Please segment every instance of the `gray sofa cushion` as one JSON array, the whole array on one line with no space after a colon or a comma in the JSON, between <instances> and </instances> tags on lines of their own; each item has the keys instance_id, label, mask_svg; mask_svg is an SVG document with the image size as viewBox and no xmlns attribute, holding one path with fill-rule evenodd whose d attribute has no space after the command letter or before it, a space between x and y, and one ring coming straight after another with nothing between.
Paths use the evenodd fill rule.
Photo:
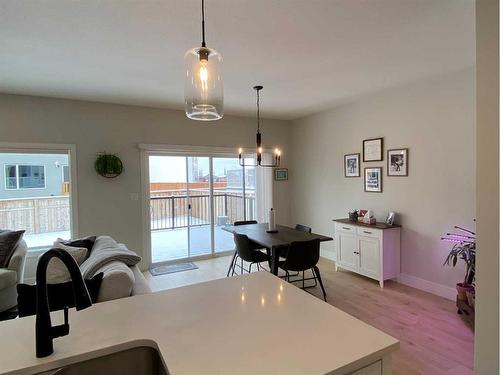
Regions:
<instances>
[{"instance_id":1,"label":"gray sofa cushion","mask_svg":"<svg viewBox=\"0 0 500 375\"><path fill-rule=\"evenodd\" d=\"M15 286L17 283L17 272L10 270L2 268L0 268L0 290L6 289L9 287Z\"/></svg>"},{"instance_id":2,"label":"gray sofa cushion","mask_svg":"<svg viewBox=\"0 0 500 375\"><path fill-rule=\"evenodd\" d=\"M1 230L0 233L0 268L6 268L8 265L17 245L20 241L25 230L17 231Z\"/></svg>"}]
</instances>

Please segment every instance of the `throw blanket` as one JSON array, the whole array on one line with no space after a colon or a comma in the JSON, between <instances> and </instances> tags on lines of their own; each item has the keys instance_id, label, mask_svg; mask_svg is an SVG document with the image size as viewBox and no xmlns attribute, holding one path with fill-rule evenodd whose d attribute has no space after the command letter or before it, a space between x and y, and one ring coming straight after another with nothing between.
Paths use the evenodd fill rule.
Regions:
<instances>
[{"instance_id":1,"label":"throw blanket","mask_svg":"<svg viewBox=\"0 0 500 375\"><path fill-rule=\"evenodd\" d=\"M92 251L88 259L83 262L80 267L84 279L90 279L97 273L100 268L109 263L115 261L120 261L124 263L128 266L133 266L141 261L141 257L129 249L123 244L119 244L112 238L108 236L98 236L93 246Z\"/></svg>"}]
</instances>

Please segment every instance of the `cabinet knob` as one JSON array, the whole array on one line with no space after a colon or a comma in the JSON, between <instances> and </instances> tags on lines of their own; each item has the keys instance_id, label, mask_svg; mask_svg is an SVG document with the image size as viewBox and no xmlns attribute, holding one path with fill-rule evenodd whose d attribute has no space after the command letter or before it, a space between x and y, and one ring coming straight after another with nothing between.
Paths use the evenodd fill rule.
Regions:
<instances>
[{"instance_id":1,"label":"cabinet knob","mask_svg":"<svg viewBox=\"0 0 500 375\"><path fill-rule=\"evenodd\" d=\"M345 230L349 230L352 228L345 227L341 227Z\"/></svg>"},{"instance_id":2,"label":"cabinet knob","mask_svg":"<svg viewBox=\"0 0 500 375\"><path fill-rule=\"evenodd\" d=\"M364 233L368 234L372 234L372 232L368 231L364 231Z\"/></svg>"}]
</instances>

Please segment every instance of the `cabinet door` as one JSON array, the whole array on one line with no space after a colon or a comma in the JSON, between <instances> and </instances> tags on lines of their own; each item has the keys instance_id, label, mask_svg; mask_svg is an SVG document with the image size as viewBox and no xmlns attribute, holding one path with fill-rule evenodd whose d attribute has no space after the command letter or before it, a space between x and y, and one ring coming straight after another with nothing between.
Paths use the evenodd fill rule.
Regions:
<instances>
[{"instance_id":1,"label":"cabinet door","mask_svg":"<svg viewBox=\"0 0 500 375\"><path fill-rule=\"evenodd\" d=\"M357 261L358 257L356 247L356 237L354 234L342 232L338 232L338 250L337 259L339 266L353 271L357 271Z\"/></svg>"},{"instance_id":2,"label":"cabinet door","mask_svg":"<svg viewBox=\"0 0 500 375\"><path fill-rule=\"evenodd\" d=\"M358 236L359 266L359 272L364 275L370 277L377 279L379 278L379 262L380 256L379 249L379 239L370 237Z\"/></svg>"}]
</instances>

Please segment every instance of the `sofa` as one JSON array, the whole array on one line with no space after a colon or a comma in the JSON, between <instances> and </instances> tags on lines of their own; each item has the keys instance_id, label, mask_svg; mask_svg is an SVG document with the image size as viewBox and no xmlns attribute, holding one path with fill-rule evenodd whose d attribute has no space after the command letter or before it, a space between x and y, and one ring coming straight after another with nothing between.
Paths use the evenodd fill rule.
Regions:
<instances>
[{"instance_id":1,"label":"sofa","mask_svg":"<svg viewBox=\"0 0 500 375\"><path fill-rule=\"evenodd\" d=\"M16 306L17 304L17 284L22 283L24 278L24 271L27 249L26 241L21 240L17 245L7 267L8 268L0 268L0 312L6 311Z\"/></svg>"},{"instance_id":2,"label":"sofa","mask_svg":"<svg viewBox=\"0 0 500 375\"><path fill-rule=\"evenodd\" d=\"M114 239L109 236L98 236L93 246L89 257L80 267L85 278L89 278L101 272L103 273L103 279L98 293L97 302L102 302L137 295L151 293L151 290L147 281L137 265L140 258L123 244L117 243ZM109 254L121 251L125 254L130 253L129 256L123 256L118 260L114 260L116 257L105 258L105 254ZM99 267L93 267L98 261Z\"/></svg>"}]
</instances>

